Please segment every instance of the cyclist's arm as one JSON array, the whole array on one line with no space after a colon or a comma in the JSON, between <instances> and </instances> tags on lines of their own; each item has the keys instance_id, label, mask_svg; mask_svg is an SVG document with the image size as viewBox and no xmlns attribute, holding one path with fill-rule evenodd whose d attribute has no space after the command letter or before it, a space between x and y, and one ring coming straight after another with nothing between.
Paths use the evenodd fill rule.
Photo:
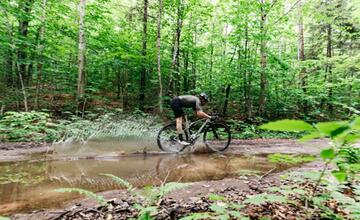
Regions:
<instances>
[{"instance_id":1,"label":"cyclist's arm","mask_svg":"<svg viewBox=\"0 0 360 220\"><path fill-rule=\"evenodd\" d=\"M199 118L208 118L208 119L212 117L210 116L201 110L197 110L196 113Z\"/></svg>"}]
</instances>

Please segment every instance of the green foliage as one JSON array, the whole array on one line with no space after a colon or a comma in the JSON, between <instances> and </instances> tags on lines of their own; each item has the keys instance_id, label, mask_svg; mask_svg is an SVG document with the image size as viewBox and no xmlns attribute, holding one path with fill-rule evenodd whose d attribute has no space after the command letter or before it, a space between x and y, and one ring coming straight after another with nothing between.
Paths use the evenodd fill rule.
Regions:
<instances>
[{"instance_id":1,"label":"green foliage","mask_svg":"<svg viewBox=\"0 0 360 220\"><path fill-rule=\"evenodd\" d=\"M325 149L321 150L320 156L325 160L328 159L334 159L335 155L334 149L332 148L327 148L329 149Z\"/></svg>"},{"instance_id":2,"label":"green foliage","mask_svg":"<svg viewBox=\"0 0 360 220\"><path fill-rule=\"evenodd\" d=\"M48 113L31 111L32 112L6 112L4 116L0 121L0 141L34 141L38 142L43 141L52 141L58 138L60 133L59 130L59 126L53 123L52 122Z\"/></svg>"},{"instance_id":3,"label":"green foliage","mask_svg":"<svg viewBox=\"0 0 360 220\"><path fill-rule=\"evenodd\" d=\"M112 174L99 174L101 175L109 177L118 184L124 187L125 187L125 189L129 192L133 193L136 189L137 188L135 188L128 182L127 181Z\"/></svg>"},{"instance_id":4,"label":"green foliage","mask_svg":"<svg viewBox=\"0 0 360 220\"><path fill-rule=\"evenodd\" d=\"M284 203L288 202L288 199L285 197L280 195L263 193L262 194L252 195L253 196L248 196L248 198L244 200L244 204L245 203L256 205L261 205L263 204L276 202L279 203Z\"/></svg>"},{"instance_id":5,"label":"green foliage","mask_svg":"<svg viewBox=\"0 0 360 220\"><path fill-rule=\"evenodd\" d=\"M264 129L276 131L282 131L297 132L308 131L312 131L314 130L313 126L303 121L299 120L279 120L281 121L271 122L260 126L259 128Z\"/></svg>"},{"instance_id":6,"label":"green foliage","mask_svg":"<svg viewBox=\"0 0 360 220\"><path fill-rule=\"evenodd\" d=\"M7 217L0 216L0 220L11 220L11 218Z\"/></svg>"},{"instance_id":7,"label":"green foliage","mask_svg":"<svg viewBox=\"0 0 360 220\"><path fill-rule=\"evenodd\" d=\"M270 162L276 163L291 164L296 164L308 162L314 161L316 158L315 156L307 155L293 155L276 153L275 154L271 154L267 156Z\"/></svg>"},{"instance_id":8,"label":"green foliage","mask_svg":"<svg viewBox=\"0 0 360 220\"><path fill-rule=\"evenodd\" d=\"M229 120L228 123L230 126L232 130L232 137L236 139L242 139L263 138L297 138L298 134L291 132L286 132L272 131L260 129L255 125L254 124L246 123L242 121L233 120Z\"/></svg>"},{"instance_id":9,"label":"green foliage","mask_svg":"<svg viewBox=\"0 0 360 220\"><path fill-rule=\"evenodd\" d=\"M326 122L318 123L311 128L311 129L305 124L306 129L314 134L314 129L316 134L317 135L310 135L310 136L321 137L328 137L332 140L334 145L333 147L321 150L320 156L328 163L332 161L338 161L338 170L333 172L334 176L340 181L344 181L349 173L351 173L355 170L360 167L358 163L357 157L359 157L357 151L359 150L354 150L350 154L353 159L357 163L348 163L352 161L346 160L346 152L349 152L348 148L355 149L355 148L348 144L360 139L360 130L358 127L359 117L355 117L354 119L349 121L333 122ZM268 123L261 126L261 128L271 130L283 130L294 131L295 127L297 131L301 130L299 121L291 120L280 120L282 121ZM351 137L351 142L347 141L349 136ZM309 135L305 138L306 139L310 138ZM286 126L288 127L280 128L282 126Z\"/></svg>"},{"instance_id":10,"label":"green foliage","mask_svg":"<svg viewBox=\"0 0 360 220\"><path fill-rule=\"evenodd\" d=\"M101 205L103 206L106 205L106 200L101 196L97 195L94 193L90 191L82 189L76 188L60 188L53 191L63 193L78 193L87 197L93 199Z\"/></svg>"}]
</instances>

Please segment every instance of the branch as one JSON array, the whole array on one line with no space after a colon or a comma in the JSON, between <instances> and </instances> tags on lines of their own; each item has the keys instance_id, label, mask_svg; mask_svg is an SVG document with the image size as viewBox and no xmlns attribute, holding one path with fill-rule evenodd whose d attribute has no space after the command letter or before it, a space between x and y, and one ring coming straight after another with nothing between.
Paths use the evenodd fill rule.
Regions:
<instances>
[{"instance_id":1,"label":"branch","mask_svg":"<svg viewBox=\"0 0 360 220\"><path fill-rule=\"evenodd\" d=\"M288 11L275 21L272 25L278 24L276 23L278 22L283 18L289 14L295 7L296 5L297 7L298 3L300 3L301 0L297 0Z\"/></svg>"}]
</instances>

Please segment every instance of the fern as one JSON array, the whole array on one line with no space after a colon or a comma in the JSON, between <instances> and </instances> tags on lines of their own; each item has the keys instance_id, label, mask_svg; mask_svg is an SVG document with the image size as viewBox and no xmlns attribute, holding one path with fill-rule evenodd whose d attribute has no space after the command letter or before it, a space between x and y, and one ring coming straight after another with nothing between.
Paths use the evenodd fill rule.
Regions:
<instances>
[{"instance_id":1,"label":"fern","mask_svg":"<svg viewBox=\"0 0 360 220\"><path fill-rule=\"evenodd\" d=\"M132 184L125 180L112 174L99 174L101 175L109 177L115 182L120 185L124 187L125 187L128 192L132 192L135 191L136 188L135 187L134 188Z\"/></svg>"},{"instance_id":2,"label":"fern","mask_svg":"<svg viewBox=\"0 0 360 220\"><path fill-rule=\"evenodd\" d=\"M54 190L55 192L66 193L73 193L75 192L83 195L89 198L93 199L101 205L103 206L106 205L106 199L105 201L104 197L97 195L94 193L90 191L82 189L76 188L59 188Z\"/></svg>"},{"instance_id":3,"label":"fern","mask_svg":"<svg viewBox=\"0 0 360 220\"><path fill-rule=\"evenodd\" d=\"M183 188L189 185L189 184L184 183L170 182L171 183L167 183L160 186L159 189L158 197L160 198L174 190L176 190L182 188Z\"/></svg>"},{"instance_id":4,"label":"fern","mask_svg":"<svg viewBox=\"0 0 360 220\"><path fill-rule=\"evenodd\" d=\"M10 218L6 217L0 216L0 220L12 220Z\"/></svg>"}]
</instances>

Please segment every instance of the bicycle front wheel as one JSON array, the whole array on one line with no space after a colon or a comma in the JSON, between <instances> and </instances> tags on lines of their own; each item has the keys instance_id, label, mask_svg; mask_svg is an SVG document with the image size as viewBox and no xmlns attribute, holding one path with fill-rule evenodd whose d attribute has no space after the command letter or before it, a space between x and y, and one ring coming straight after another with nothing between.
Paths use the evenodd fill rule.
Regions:
<instances>
[{"instance_id":1,"label":"bicycle front wheel","mask_svg":"<svg viewBox=\"0 0 360 220\"><path fill-rule=\"evenodd\" d=\"M227 125L220 123L211 123L205 130L203 136L205 145L212 150L217 152L226 150L230 144L231 140L231 135L229 127Z\"/></svg>"},{"instance_id":2,"label":"bicycle front wheel","mask_svg":"<svg viewBox=\"0 0 360 220\"><path fill-rule=\"evenodd\" d=\"M185 146L178 143L178 136L175 123L172 123L162 128L159 132L157 136L157 143L159 147L162 151L171 152L180 152L184 150Z\"/></svg>"}]
</instances>

